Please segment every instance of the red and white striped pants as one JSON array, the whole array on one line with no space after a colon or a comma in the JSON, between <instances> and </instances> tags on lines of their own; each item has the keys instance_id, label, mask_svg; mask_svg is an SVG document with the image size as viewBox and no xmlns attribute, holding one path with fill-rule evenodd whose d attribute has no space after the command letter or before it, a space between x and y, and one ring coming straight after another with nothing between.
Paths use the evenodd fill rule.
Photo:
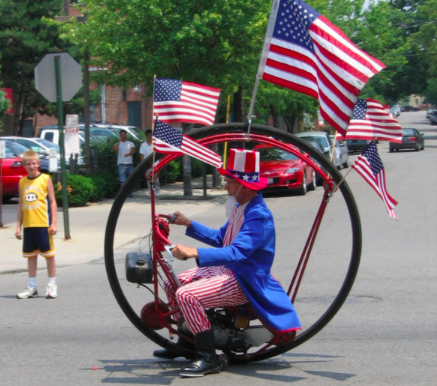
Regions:
<instances>
[{"instance_id":1,"label":"red and white striped pants","mask_svg":"<svg viewBox=\"0 0 437 386\"><path fill-rule=\"evenodd\" d=\"M194 268L181 273L178 277L182 285L175 293L173 288L167 280L165 283L165 289L170 303L175 303L175 299L183 315L188 328L194 335L209 330L211 326L206 314L205 309L210 308L241 305L248 302L246 297L235 277L233 271L223 266L215 266L211 267ZM177 314L174 319L178 319Z\"/></svg>"}]
</instances>

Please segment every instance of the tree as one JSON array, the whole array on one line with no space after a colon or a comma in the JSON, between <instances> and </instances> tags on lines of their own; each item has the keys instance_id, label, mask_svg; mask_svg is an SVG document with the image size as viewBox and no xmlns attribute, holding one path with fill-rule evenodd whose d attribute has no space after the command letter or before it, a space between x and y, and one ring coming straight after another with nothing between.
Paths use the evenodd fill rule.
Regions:
<instances>
[{"instance_id":1,"label":"tree","mask_svg":"<svg viewBox=\"0 0 437 386\"><path fill-rule=\"evenodd\" d=\"M417 12L417 22L418 28L417 32L412 33L411 40L417 56L427 65L426 80L426 89L424 93L429 104L437 105L437 10L437 0L427 0L419 5Z\"/></svg>"},{"instance_id":2,"label":"tree","mask_svg":"<svg viewBox=\"0 0 437 386\"><path fill-rule=\"evenodd\" d=\"M93 66L108 69L100 72L98 81L117 86L125 87L140 83L148 85L150 94L154 75L176 79L180 79L220 88L224 96L252 88L254 83L270 7L268 2L261 0L220 0L212 2L207 0L187 0L183 2L164 0L151 0L146 2L142 0L86 0L82 2L88 15L86 24L75 24L66 26L68 36L74 42L88 45ZM222 96L220 111L224 113L227 98ZM183 193L189 195L191 191L187 188ZM235 110L234 115L242 115L239 111Z\"/></svg>"},{"instance_id":3,"label":"tree","mask_svg":"<svg viewBox=\"0 0 437 386\"><path fill-rule=\"evenodd\" d=\"M32 1L28 0L17 1L11 0L1 0L0 5L0 14L9 16L3 17L0 26L1 65L2 69L1 78L5 87L13 88L14 118L14 132L21 132L26 117L33 116L39 107L45 105L46 101L34 88L34 68L46 53L59 51L62 45L58 37L58 28L54 25L49 25L44 22L44 17L53 18L60 13L62 2L55 0Z\"/></svg>"},{"instance_id":4,"label":"tree","mask_svg":"<svg viewBox=\"0 0 437 386\"><path fill-rule=\"evenodd\" d=\"M419 43L417 41L422 39L417 35L424 25L432 26L436 19L435 0L392 0L373 4L363 15L364 19L358 34L364 47L369 47L372 53L386 64L387 68L372 79L363 90L363 95L367 97L374 97L386 103L393 103L411 94L423 94L427 87L430 65L426 58L432 45L428 38ZM436 34L434 29L434 39Z\"/></svg>"},{"instance_id":5,"label":"tree","mask_svg":"<svg viewBox=\"0 0 437 386\"><path fill-rule=\"evenodd\" d=\"M1 118L10 107L10 103L9 99L5 98L6 94L6 93L1 90L2 83L0 80L0 116ZM0 120L0 129L1 127L2 122ZM0 67L0 75L1 73L1 65ZM1 59L1 55L0 57Z\"/></svg>"}]
</instances>

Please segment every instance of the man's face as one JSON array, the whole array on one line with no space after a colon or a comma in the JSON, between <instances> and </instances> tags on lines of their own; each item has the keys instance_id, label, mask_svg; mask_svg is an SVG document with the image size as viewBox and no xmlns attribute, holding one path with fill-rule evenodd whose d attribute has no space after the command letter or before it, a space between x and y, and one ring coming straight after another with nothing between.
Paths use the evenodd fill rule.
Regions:
<instances>
[{"instance_id":1,"label":"man's face","mask_svg":"<svg viewBox=\"0 0 437 386\"><path fill-rule=\"evenodd\" d=\"M151 143L152 141L152 133L147 133L146 135L146 139L148 143Z\"/></svg>"},{"instance_id":2,"label":"man's face","mask_svg":"<svg viewBox=\"0 0 437 386\"><path fill-rule=\"evenodd\" d=\"M125 132L120 132L120 138L122 142L125 142L127 139L127 133Z\"/></svg>"},{"instance_id":3,"label":"man's face","mask_svg":"<svg viewBox=\"0 0 437 386\"><path fill-rule=\"evenodd\" d=\"M225 177L225 188L228 192L228 195L233 196L234 196L237 194L239 187L240 189L241 184L235 179L227 177Z\"/></svg>"}]
</instances>

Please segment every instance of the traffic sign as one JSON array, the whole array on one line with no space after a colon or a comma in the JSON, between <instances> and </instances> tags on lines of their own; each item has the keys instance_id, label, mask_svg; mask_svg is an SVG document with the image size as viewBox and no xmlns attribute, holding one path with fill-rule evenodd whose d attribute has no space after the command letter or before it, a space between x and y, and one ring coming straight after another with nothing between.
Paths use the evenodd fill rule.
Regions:
<instances>
[{"instance_id":1,"label":"traffic sign","mask_svg":"<svg viewBox=\"0 0 437 386\"><path fill-rule=\"evenodd\" d=\"M60 67L62 90L62 101L67 102L72 99L82 86L82 72L80 64L75 61L68 53L60 53L56 54L47 54L34 69L35 85L36 90L50 102L56 102L57 100L55 68L55 57L60 57Z\"/></svg>"}]
</instances>

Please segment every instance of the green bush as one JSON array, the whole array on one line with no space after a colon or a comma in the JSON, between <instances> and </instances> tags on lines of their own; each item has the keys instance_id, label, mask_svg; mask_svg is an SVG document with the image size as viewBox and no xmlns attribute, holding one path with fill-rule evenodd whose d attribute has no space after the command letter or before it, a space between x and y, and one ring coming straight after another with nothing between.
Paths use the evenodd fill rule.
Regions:
<instances>
[{"instance_id":1,"label":"green bush","mask_svg":"<svg viewBox=\"0 0 437 386\"><path fill-rule=\"evenodd\" d=\"M119 183L118 178L114 178L114 171L103 170L91 176L91 178L93 181L95 188L91 197L90 196L90 201L97 202L103 199L116 197L115 196L119 188Z\"/></svg>"},{"instance_id":2,"label":"green bush","mask_svg":"<svg viewBox=\"0 0 437 386\"><path fill-rule=\"evenodd\" d=\"M166 183L173 183L180 179L181 173L181 162L182 158L178 158L177 160L172 161L167 165L164 168L160 173L160 181L162 181Z\"/></svg>"},{"instance_id":3,"label":"green bush","mask_svg":"<svg viewBox=\"0 0 437 386\"><path fill-rule=\"evenodd\" d=\"M68 201L69 207L76 207L85 206L91 199L91 198L95 193L95 186L92 178L79 175L72 175L67 172L67 181ZM58 206L63 206L63 192L61 183L57 183L55 186L55 195Z\"/></svg>"}]
</instances>

